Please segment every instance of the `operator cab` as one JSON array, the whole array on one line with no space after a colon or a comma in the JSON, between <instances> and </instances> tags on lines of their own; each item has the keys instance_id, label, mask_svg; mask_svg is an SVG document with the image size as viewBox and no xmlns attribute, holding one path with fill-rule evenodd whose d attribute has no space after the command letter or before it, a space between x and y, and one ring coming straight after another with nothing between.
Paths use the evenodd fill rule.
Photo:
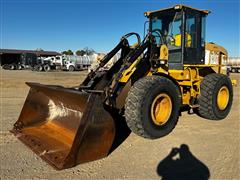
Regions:
<instances>
[{"instance_id":1,"label":"operator cab","mask_svg":"<svg viewBox=\"0 0 240 180\"><path fill-rule=\"evenodd\" d=\"M183 69L183 64L204 64L205 52L205 18L210 11L194 9L190 7L181 5L177 5L173 7L166 9L155 11L145 13L145 16L149 18L150 21L149 26L149 30L155 37L156 43L159 48L164 44L167 46L169 54L168 61L169 69Z\"/></svg>"}]
</instances>

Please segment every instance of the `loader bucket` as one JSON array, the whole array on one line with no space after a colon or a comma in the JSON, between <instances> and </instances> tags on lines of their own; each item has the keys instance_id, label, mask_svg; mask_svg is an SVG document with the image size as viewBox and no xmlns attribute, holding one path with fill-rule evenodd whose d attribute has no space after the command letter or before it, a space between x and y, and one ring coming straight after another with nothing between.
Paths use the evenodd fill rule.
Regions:
<instances>
[{"instance_id":1,"label":"loader bucket","mask_svg":"<svg viewBox=\"0 0 240 180\"><path fill-rule=\"evenodd\" d=\"M35 83L27 83L31 88L28 95L20 115L11 132L26 145L44 160L57 169L63 169L72 167L78 164L95 160L107 156L111 148L115 135L115 126L112 117L104 108L100 95L90 93L86 93L71 89L64 88L59 86L43 85Z\"/></svg>"}]
</instances>

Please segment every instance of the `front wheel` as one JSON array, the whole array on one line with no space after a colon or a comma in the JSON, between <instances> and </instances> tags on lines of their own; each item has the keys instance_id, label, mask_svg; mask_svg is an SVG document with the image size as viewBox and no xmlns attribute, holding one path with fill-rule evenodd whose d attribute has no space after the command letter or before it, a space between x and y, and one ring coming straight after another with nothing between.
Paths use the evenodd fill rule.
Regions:
<instances>
[{"instance_id":1,"label":"front wheel","mask_svg":"<svg viewBox=\"0 0 240 180\"><path fill-rule=\"evenodd\" d=\"M69 66L69 71L72 72L75 70L74 66L70 65L72 66Z\"/></svg>"},{"instance_id":2,"label":"front wheel","mask_svg":"<svg viewBox=\"0 0 240 180\"><path fill-rule=\"evenodd\" d=\"M126 121L130 129L136 134L143 137L153 139L162 137L170 133L174 128L177 123L179 115L179 111L181 102L181 95L177 86L169 79L165 77L155 76L145 77L137 81L132 87L128 94L125 105L125 115Z\"/></svg>"}]
</instances>

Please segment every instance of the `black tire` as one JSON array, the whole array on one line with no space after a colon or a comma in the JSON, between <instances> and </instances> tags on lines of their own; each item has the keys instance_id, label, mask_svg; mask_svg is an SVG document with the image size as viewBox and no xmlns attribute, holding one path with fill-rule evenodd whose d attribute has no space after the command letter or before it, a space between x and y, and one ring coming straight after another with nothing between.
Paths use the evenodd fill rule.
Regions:
<instances>
[{"instance_id":1,"label":"black tire","mask_svg":"<svg viewBox=\"0 0 240 180\"><path fill-rule=\"evenodd\" d=\"M51 69L50 65L46 64L45 64L43 68L45 72L47 72L51 70Z\"/></svg>"},{"instance_id":2,"label":"black tire","mask_svg":"<svg viewBox=\"0 0 240 180\"><path fill-rule=\"evenodd\" d=\"M74 66L70 65L68 70L71 72L73 72L75 70Z\"/></svg>"},{"instance_id":3,"label":"black tire","mask_svg":"<svg viewBox=\"0 0 240 180\"><path fill-rule=\"evenodd\" d=\"M170 133L174 128L177 123L179 116L179 111L181 103L181 95L177 86L169 79L165 77L155 76L145 77L137 81L131 88L126 99L125 108L125 116L128 127L136 134L145 138L156 139L164 136ZM151 113L151 107L153 102L156 97L162 93L166 94L171 98L172 107L170 115L166 123L161 125L157 125L153 120Z\"/></svg>"},{"instance_id":4,"label":"black tire","mask_svg":"<svg viewBox=\"0 0 240 180\"><path fill-rule=\"evenodd\" d=\"M13 64L9 64L9 69L11 70L15 70L16 68L17 67Z\"/></svg>"},{"instance_id":5,"label":"black tire","mask_svg":"<svg viewBox=\"0 0 240 180\"><path fill-rule=\"evenodd\" d=\"M8 70L9 70L9 64L4 64L2 67L3 69Z\"/></svg>"},{"instance_id":6,"label":"black tire","mask_svg":"<svg viewBox=\"0 0 240 180\"><path fill-rule=\"evenodd\" d=\"M31 69L32 71L36 71L36 67L35 66L31 66Z\"/></svg>"},{"instance_id":7,"label":"black tire","mask_svg":"<svg viewBox=\"0 0 240 180\"><path fill-rule=\"evenodd\" d=\"M236 72L235 68L232 68L231 71L232 73L236 73Z\"/></svg>"},{"instance_id":8,"label":"black tire","mask_svg":"<svg viewBox=\"0 0 240 180\"><path fill-rule=\"evenodd\" d=\"M17 64L17 69L20 70L22 70L22 66L19 64L18 66Z\"/></svg>"},{"instance_id":9,"label":"black tire","mask_svg":"<svg viewBox=\"0 0 240 180\"><path fill-rule=\"evenodd\" d=\"M227 116L230 111L232 105L233 93L232 85L231 81L228 76L221 74L214 74L216 73L205 76L200 86L200 96L198 99L199 104L198 113L201 117L212 120L219 120L223 119ZM229 95L228 101L226 101L226 107L224 107L224 109L219 108L217 100L218 94L221 88L222 88L225 87L228 89Z\"/></svg>"},{"instance_id":10,"label":"black tire","mask_svg":"<svg viewBox=\"0 0 240 180\"><path fill-rule=\"evenodd\" d=\"M237 72L240 73L240 69L238 69Z\"/></svg>"},{"instance_id":11,"label":"black tire","mask_svg":"<svg viewBox=\"0 0 240 180\"><path fill-rule=\"evenodd\" d=\"M43 69L44 68L40 65L36 65L35 68L35 70L41 72Z\"/></svg>"}]
</instances>

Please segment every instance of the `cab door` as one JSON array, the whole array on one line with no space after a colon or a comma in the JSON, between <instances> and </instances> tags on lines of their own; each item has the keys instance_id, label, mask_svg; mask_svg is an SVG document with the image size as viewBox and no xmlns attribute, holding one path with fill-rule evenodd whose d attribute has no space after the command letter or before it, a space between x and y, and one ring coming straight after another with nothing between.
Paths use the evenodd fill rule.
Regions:
<instances>
[{"instance_id":1,"label":"cab door","mask_svg":"<svg viewBox=\"0 0 240 180\"><path fill-rule=\"evenodd\" d=\"M169 25L169 28L167 44L169 52L169 57L168 61L169 69L172 69L179 70L183 69L183 59L182 40L182 32L184 31L183 24L183 19L184 11L179 11L178 13L177 11L172 21Z\"/></svg>"},{"instance_id":2,"label":"cab door","mask_svg":"<svg viewBox=\"0 0 240 180\"><path fill-rule=\"evenodd\" d=\"M186 13L185 30L185 44L183 48L184 48L184 64L204 64L205 52L205 17L200 12L192 10L193 9L186 9Z\"/></svg>"}]
</instances>

